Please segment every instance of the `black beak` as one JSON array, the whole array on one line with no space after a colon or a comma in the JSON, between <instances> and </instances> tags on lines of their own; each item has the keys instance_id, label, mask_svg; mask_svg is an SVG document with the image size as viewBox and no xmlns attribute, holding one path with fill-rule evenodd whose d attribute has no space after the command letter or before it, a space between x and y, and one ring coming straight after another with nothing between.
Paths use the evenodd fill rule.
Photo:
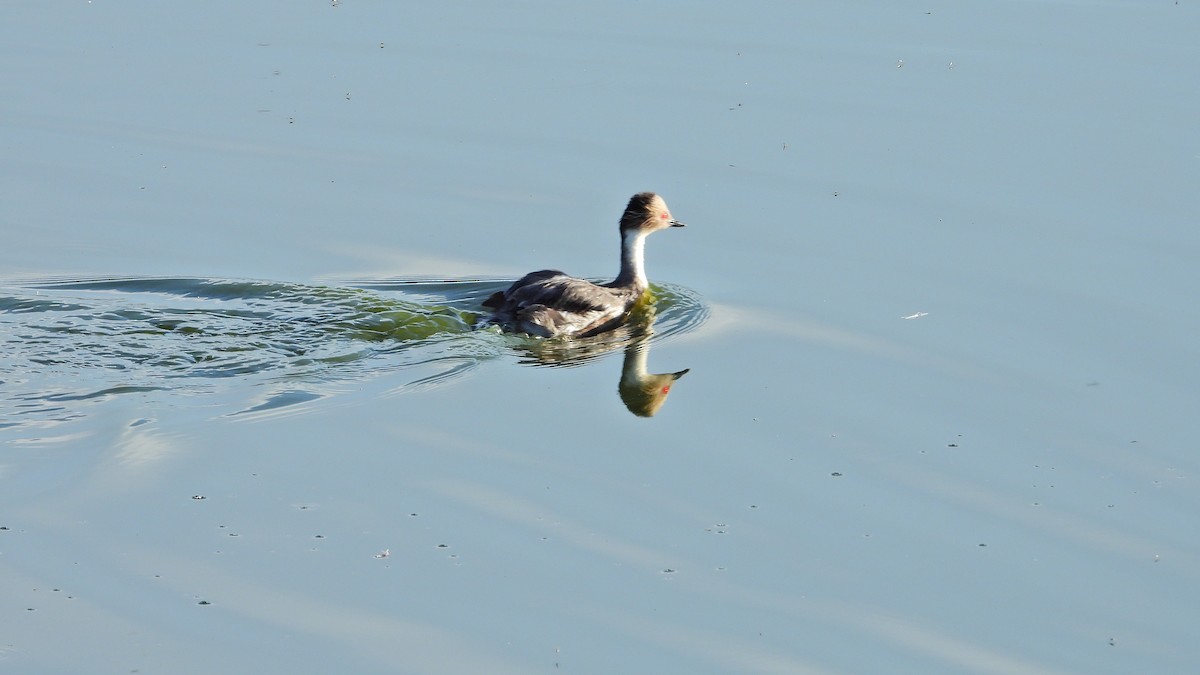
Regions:
<instances>
[{"instance_id":1,"label":"black beak","mask_svg":"<svg viewBox=\"0 0 1200 675\"><path fill-rule=\"evenodd\" d=\"M668 224L672 227L684 227L687 225L686 224L677 220L672 219Z\"/></svg>"}]
</instances>

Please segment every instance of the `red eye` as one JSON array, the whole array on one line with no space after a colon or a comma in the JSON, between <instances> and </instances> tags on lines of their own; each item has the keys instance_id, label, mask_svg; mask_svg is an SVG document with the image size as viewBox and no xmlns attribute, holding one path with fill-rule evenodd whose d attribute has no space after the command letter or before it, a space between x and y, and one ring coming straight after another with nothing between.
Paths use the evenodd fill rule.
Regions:
<instances>
[{"instance_id":1,"label":"red eye","mask_svg":"<svg viewBox=\"0 0 1200 675\"><path fill-rule=\"evenodd\" d=\"M660 214L660 219L667 219L669 218L669 214L663 213L664 214Z\"/></svg>"}]
</instances>

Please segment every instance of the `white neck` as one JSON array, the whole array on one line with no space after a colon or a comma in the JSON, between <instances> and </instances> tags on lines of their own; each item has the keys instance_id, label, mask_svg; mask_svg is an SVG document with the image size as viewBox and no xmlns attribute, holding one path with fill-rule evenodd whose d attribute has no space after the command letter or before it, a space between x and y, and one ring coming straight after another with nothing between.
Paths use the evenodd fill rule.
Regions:
<instances>
[{"instance_id":1,"label":"white neck","mask_svg":"<svg viewBox=\"0 0 1200 675\"><path fill-rule=\"evenodd\" d=\"M648 285L644 270L644 242L647 232L639 230L628 230L622 233L620 273L611 285L622 287L631 287L644 290Z\"/></svg>"}]
</instances>

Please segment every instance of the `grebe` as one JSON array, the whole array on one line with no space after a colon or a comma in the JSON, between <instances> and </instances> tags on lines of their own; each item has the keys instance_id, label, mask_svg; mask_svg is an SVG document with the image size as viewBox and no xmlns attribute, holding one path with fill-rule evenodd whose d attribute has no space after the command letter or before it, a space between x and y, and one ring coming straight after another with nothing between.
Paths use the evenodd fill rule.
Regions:
<instances>
[{"instance_id":1,"label":"grebe","mask_svg":"<svg viewBox=\"0 0 1200 675\"><path fill-rule=\"evenodd\" d=\"M507 290L493 294L482 304L494 311L487 323L496 323L507 329L542 337L567 336L588 337L619 326L649 286L644 271L644 240L647 235L660 229L685 226L672 217L664 200L653 192L641 192L631 198L620 220L621 254L619 275L611 283L599 284L568 276L557 270L543 270L529 273L511 285Z\"/></svg>"}]
</instances>

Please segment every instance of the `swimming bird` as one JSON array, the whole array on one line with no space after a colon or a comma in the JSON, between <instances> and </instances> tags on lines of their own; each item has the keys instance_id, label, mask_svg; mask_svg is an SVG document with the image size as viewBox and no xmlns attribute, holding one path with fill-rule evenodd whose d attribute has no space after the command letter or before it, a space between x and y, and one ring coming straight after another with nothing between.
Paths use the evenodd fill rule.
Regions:
<instances>
[{"instance_id":1,"label":"swimming bird","mask_svg":"<svg viewBox=\"0 0 1200 675\"><path fill-rule=\"evenodd\" d=\"M644 268L644 239L650 233L671 227L683 227L684 223L675 220L661 196L651 192L641 192L632 196L619 222L621 250L619 275L610 283L599 284L568 276L561 271L548 269L532 272L513 283L507 290L495 293L482 303L493 312L487 323L498 323L505 329L542 337L568 336L585 337L598 334L621 325L649 287Z\"/></svg>"}]
</instances>

